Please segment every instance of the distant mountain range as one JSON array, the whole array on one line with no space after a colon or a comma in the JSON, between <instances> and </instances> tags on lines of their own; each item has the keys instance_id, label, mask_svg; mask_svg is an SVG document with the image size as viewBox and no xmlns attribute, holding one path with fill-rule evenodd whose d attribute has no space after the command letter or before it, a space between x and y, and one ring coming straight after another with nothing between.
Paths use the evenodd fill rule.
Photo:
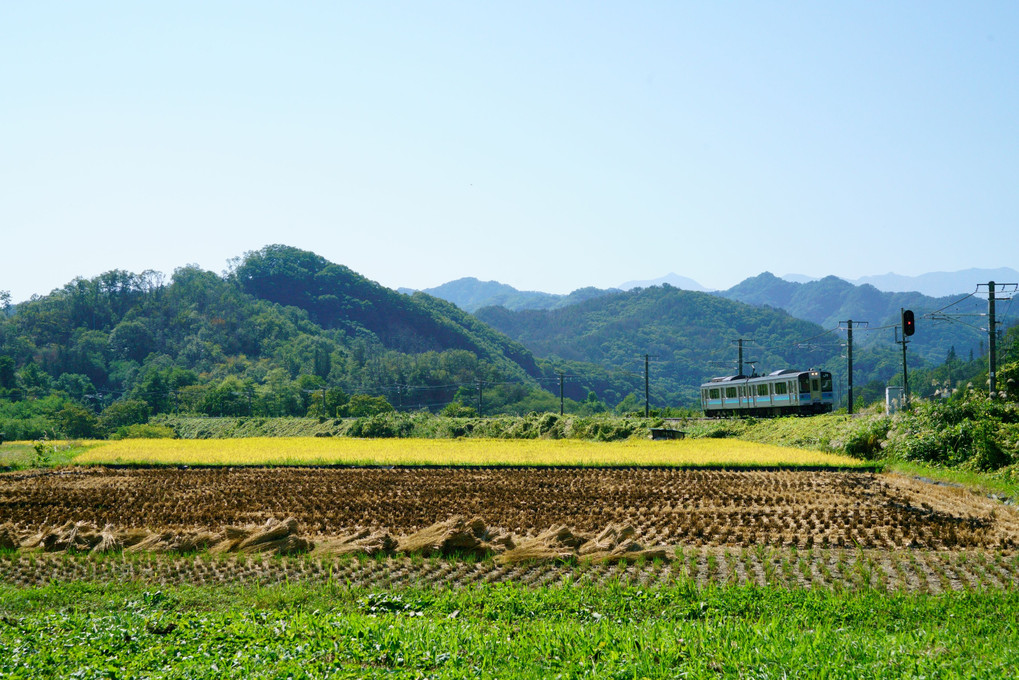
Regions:
<instances>
[{"instance_id":1,"label":"distant mountain range","mask_svg":"<svg viewBox=\"0 0 1019 680\"><path fill-rule=\"evenodd\" d=\"M1001 283L1019 283L1019 271L1008 267L994 269L982 269L974 268L951 272L932 272L914 276L906 276L893 273L867 276L856 279L844 279L850 283L858 285L871 285L881 291L892 292L918 292L931 297L938 297L969 293L974 291L977 284L983 284L993 281ZM809 283L820 279L800 274L786 274L780 278L796 283Z\"/></svg>"},{"instance_id":2,"label":"distant mountain range","mask_svg":"<svg viewBox=\"0 0 1019 680\"><path fill-rule=\"evenodd\" d=\"M702 292L710 292L711 289L706 288L693 279L675 274L676 273L670 273L665 276L656 279L648 280L628 281L619 285L618 289L625 290L631 290L635 288L643 288L667 284L673 287L684 290Z\"/></svg>"},{"instance_id":3,"label":"distant mountain range","mask_svg":"<svg viewBox=\"0 0 1019 680\"><path fill-rule=\"evenodd\" d=\"M424 289L419 292L443 299L471 313L488 306L501 306L512 310L555 309L571 305L609 293L619 291L616 289L600 289L592 287L578 289L567 295L554 294L536 291L521 291L509 285L495 281L482 281L473 277L466 277L432 288ZM412 289L400 288L398 292L406 294L417 292Z\"/></svg>"},{"instance_id":4,"label":"distant mountain range","mask_svg":"<svg viewBox=\"0 0 1019 680\"><path fill-rule=\"evenodd\" d=\"M744 284L760 277L752 277L726 291L712 291L691 278L672 273L655 279L626 281L613 288L603 289L592 287L581 288L567 295L554 294L537 291L521 291L509 285L495 281L482 281L473 277L466 277L420 291L445 300L471 313L488 306L501 306L510 310L557 309L615 292L666 285L688 291L703 292L716 292L732 299L757 296L761 300L757 303L787 308L776 300L771 300L749 291ZM977 284L984 284L992 280L1003 283L1019 283L1019 271L1005 267L996 269L970 269L953 272L935 272L914 276L904 276L892 273L878 276L868 276L853 280L838 279L854 286L871 286L879 292L898 293L917 293L930 298L963 295L974 291ZM767 287L774 292L778 290L777 280L795 284L806 284L834 278L830 276L823 279L795 273L786 274L779 278L766 272L771 279L766 281ZM399 293L412 294L417 289L399 288ZM820 323L815 314L810 319ZM757 280L757 286L766 282ZM829 316L838 315L833 311ZM796 311L788 310L796 316Z\"/></svg>"},{"instance_id":5,"label":"distant mountain range","mask_svg":"<svg viewBox=\"0 0 1019 680\"><path fill-rule=\"evenodd\" d=\"M884 292L869 284L857 285L833 276L804 283L792 282L766 272L716 294L748 304L782 309L797 318L813 322L826 329L844 328L850 319L860 331L854 341L862 346L886 345L894 341L894 327L900 323L900 310L912 309L917 317L917 332L911 341L911 349L934 363L941 361L954 346L958 353L977 348L986 334L973 327L971 318L957 318L967 323L954 323L944 319L935 320L925 315L940 311L955 314L975 315L986 311L986 296L973 296L963 300L959 294L939 297L933 297L914 292ZM863 330L864 322L874 330ZM841 331L837 337L844 339L845 335Z\"/></svg>"},{"instance_id":6,"label":"distant mountain range","mask_svg":"<svg viewBox=\"0 0 1019 680\"><path fill-rule=\"evenodd\" d=\"M817 279L793 274L780 278L768 272L747 279L725 291L713 291L712 295L752 305L783 310L795 318L816 324L826 333L821 340L835 346L845 341L845 332L837 329L852 318L858 331L853 341L861 347L891 347L901 308L912 309L917 315L918 334L912 339L911 350L931 362L938 363L953 349L961 355L970 351L979 351L986 336L962 317L936 320L925 315L943 310L956 314L976 315L986 311L986 296L973 296L954 305L979 283L994 279L1003 282L1019 281L1019 272L1004 268L995 270L972 269L959 272L929 274L917 277L871 277L915 289L907 291L884 291L870 283L855 283L833 276ZM553 324L567 336L580 330L570 328L572 316L564 315L513 320L487 308L500 307L512 312L562 310L627 291L660 287L691 292L705 291L696 281L674 274L658 279L623 283L616 289L584 288L565 296L518 289L495 281L483 282L473 278L460 279L423 292L446 300L474 314L525 345L539 356L554 355L551 345L542 346L537 337L521 330L530 323ZM952 291L941 295L928 295L903 282L922 283L925 289ZM590 362L594 355L577 351L559 356ZM563 347L563 337L548 340ZM583 309L598 309L588 304Z\"/></svg>"}]
</instances>

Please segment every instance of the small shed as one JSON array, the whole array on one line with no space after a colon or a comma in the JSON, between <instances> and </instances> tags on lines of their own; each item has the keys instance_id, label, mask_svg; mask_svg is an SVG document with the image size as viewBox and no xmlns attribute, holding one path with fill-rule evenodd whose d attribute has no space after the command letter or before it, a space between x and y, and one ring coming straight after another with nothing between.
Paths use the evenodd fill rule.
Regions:
<instances>
[{"instance_id":1,"label":"small shed","mask_svg":"<svg viewBox=\"0 0 1019 680\"><path fill-rule=\"evenodd\" d=\"M686 434L684 431L668 428L651 428L651 440L667 440L684 439Z\"/></svg>"}]
</instances>

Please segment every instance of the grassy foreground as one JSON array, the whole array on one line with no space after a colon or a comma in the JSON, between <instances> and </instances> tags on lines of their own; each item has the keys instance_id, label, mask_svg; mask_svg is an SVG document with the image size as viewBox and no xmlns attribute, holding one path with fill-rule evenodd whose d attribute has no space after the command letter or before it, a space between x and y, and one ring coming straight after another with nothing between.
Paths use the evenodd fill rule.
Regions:
<instances>
[{"instance_id":1,"label":"grassy foreground","mask_svg":"<svg viewBox=\"0 0 1019 680\"><path fill-rule=\"evenodd\" d=\"M577 585L531 589L514 585L478 586L462 589L365 591L338 584L243 588L165 587L157 592L137 584L105 585L77 583L26 590L0 585L0 677L300 678L345 677L448 678L503 677L531 678L790 677L816 678L953 677L1009 677L1019 659L1019 627L1015 615L1019 594L1013 591L894 596L872 591L854 593L739 587L697 589L690 583L650 589L628 584L597 587Z\"/></svg>"},{"instance_id":2,"label":"grassy foreground","mask_svg":"<svg viewBox=\"0 0 1019 680\"><path fill-rule=\"evenodd\" d=\"M132 439L101 443L78 455L73 462L87 464L177 464L200 465L334 464L415 465L683 465L768 466L772 465L809 466L859 466L867 464L851 457L821 452L733 440L705 439L670 441L630 440L615 442L596 442L575 440L431 439L272 438L251 438L247 439L211 440Z\"/></svg>"}]
</instances>

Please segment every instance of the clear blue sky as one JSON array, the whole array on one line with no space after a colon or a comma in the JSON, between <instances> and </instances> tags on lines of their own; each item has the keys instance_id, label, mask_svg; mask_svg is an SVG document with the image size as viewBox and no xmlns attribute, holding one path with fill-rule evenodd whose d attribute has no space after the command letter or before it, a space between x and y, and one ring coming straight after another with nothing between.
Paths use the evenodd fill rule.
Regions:
<instances>
[{"instance_id":1,"label":"clear blue sky","mask_svg":"<svg viewBox=\"0 0 1019 680\"><path fill-rule=\"evenodd\" d=\"M389 286L428 287L463 276L500 280L522 289L561 292L677 273L721 289L762 271L845 276L1019 266L1019 2L812 2L534 2L74 3L1 1L0 6L0 222L3 250L0 286L19 300L113 268L165 271L191 262L221 272L230 258L275 242L307 248Z\"/></svg>"}]
</instances>

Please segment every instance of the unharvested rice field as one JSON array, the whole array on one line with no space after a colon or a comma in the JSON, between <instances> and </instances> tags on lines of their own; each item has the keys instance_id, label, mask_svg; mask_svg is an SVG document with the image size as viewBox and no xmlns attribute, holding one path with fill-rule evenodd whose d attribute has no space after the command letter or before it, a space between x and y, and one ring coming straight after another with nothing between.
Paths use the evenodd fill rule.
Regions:
<instances>
[{"instance_id":1,"label":"unharvested rice field","mask_svg":"<svg viewBox=\"0 0 1019 680\"><path fill-rule=\"evenodd\" d=\"M537 585L578 578L600 582L623 578L650 584L689 577L701 583L750 583L819 588L872 587L931 592L969 588L1010 588L1018 575L1019 511L968 491L899 476L860 471L549 468L204 468L110 469L90 466L0 474L0 580L24 584L50 579L145 579L169 583L266 582L337 578L369 587L415 583L442 586L507 580Z\"/></svg>"},{"instance_id":2,"label":"unharvested rice field","mask_svg":"<svg viewBox=\"0 0 1019 680\"><path fill-rule=\"evenodd\" d=\"M628 465L651 466L829 466L859 467L867 465L858 459L816 451L730 440L708 439L690 439L670 441L631 440L612 442L569 440L471 439L373 439L304 437L300 438L261 438L198 440L168 439L134 439L96 443L89 450L75 458L75 462L86 464L219 465L307 465L311 464L386 465L434 465L583 466Z\"/></svg>"}]
</instances>

